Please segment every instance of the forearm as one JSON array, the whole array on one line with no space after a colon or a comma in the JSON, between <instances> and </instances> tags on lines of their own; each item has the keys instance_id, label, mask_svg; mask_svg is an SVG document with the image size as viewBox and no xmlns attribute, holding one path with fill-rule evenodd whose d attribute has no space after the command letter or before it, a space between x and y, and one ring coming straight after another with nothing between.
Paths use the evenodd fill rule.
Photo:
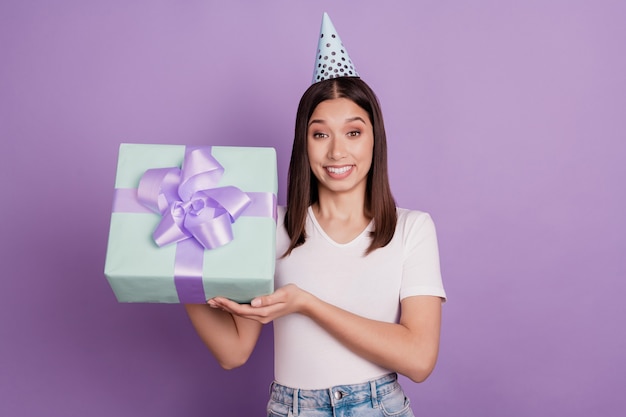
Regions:
<instances>
[{"instance_id":1,"label":"forearm","mask_svg":"<svg viewBox=\"0 0 626 417\"><path fill-rule=\"evenodd\" d=\"M200 338L224 369L231 369L243 365L247 360L253 350L261 330L261 323L235 316L230 313L201 304L187 304L185 308L194 327Z\"/></svg>"},{"instance_id":2,"label":"forearm","mask_svg":"<svg viewBox=\"0 0 626 417\"><path fill-rule=\"evenodd\" d=\"M327 303L291 283L278 289L272 294L255 298L250 305L240 305L224 298L214 299L216 305L238 316L243 316L262 323L268 323L279 317L295 313L307 316L318 324L341 343L361 357L388 369L396 371L418 382L424 380L433 370L437 357L441 316L441 299L433 296L418 296L405 298L401 303L402 313L398 324L372 320L354 314Z\"/></svg>"},{"instance_id":3,"label":"forearm","mask_svg":"<svg viewBox=\"0 0 626 417\"><path fill-rule=\"evenodd\" d=\"M405 312L399 323L390 323L373 320L359 316L327 303L313 296L308 296L304 306L302 312L323 328L344 345L358 355L385 368L395 371L408 377L416 382L420 382L427 378L434 368L438 354L440 318L437 314L427 314L422 317L413 316L407 321L407 314L412 312ZM430 310L435 310L440 301L432 297L428 302L434 305ZM407 310L414 307L408 305Z\"/></svg>"}]
</instances>

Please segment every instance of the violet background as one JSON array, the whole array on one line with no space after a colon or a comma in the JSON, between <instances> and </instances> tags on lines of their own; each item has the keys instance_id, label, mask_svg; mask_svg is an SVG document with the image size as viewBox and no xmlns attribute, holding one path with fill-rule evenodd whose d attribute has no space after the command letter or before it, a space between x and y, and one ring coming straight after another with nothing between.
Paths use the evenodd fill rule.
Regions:
<instances>
[{"instance_id":1,"label":"violet background","mask_svg":"<svg viewBox=\"0 0 626 417\"><path fill-rule=\"evenodd\" d=\"M278 152L281 203L285 202L285 181L297 101L309 84L322 12L328 11L362 77L376 90L382 103L389 135L391 180L398 205L430 211L438 227L443 276L450 301L445 305L440 358L434 374L422 385L402 380L419 416L623 416L626 409L625 252L626 106L626 2L605 0L453 1L303 1L5 0L0 3L0 171L2 182L0 262L0 416L224 416L263 415L273 366L271 327L267 327L248 365L233 371L223 371L198 340L180 305L117 304L103 274L118 146L120 142L273 146Z\"/></svg>"}]
</instances>

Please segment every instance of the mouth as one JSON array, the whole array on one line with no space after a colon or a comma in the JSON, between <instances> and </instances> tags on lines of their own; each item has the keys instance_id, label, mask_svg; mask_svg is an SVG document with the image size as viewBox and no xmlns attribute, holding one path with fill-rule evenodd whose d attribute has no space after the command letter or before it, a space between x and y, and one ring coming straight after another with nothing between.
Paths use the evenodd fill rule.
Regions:
<instances>
[{"instance_id":1,"label":"mouth","mask_svg":"<svg viewBox=\"0 0 626 417\"><path fill-rule=\"evenodd\" d=\"M330 175L333 176L342 176L347 174L351 171L354 166L352 165L347 165L345 166L339 166L341 167L333 166L326 166L325 168Z\"/></svg>"}]
</instances>

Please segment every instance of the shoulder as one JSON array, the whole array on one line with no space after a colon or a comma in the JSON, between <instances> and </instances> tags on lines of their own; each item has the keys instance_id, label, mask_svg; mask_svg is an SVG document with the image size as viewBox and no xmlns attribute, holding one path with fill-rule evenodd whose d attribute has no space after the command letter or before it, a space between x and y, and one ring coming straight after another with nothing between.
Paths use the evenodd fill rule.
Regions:
<instances>
[{"instance_id":1,"label":"shoulder","mask_svg":"<svg viewBox=\"0 0 626 417\"><path fill-rule=\"evenodd\" d=\"M426 225L435 225L430 214L426 212L418 210L414 210L396 207L397 217L397 228L416 227L420 227Z\"/></svg>"},{"instance_id":2,"label":"shoulder","mask_svg":"<svg viewBox=\"0 0 626 417\"><path fill-rule=\"evenodd\" d=\"M277 221L278 225L280 225L284 223L284 220L287 208L284 206L278 205L277 208Z\"/></svg>"},{"instance_id":3,"label":"shoulder","mask_svg":"<svg viewBox=\"0 0 626 417\"><path fill-rule=\"evenodd\" d=\"M277 209L276 249L276 254L279 258L287 249L289 247L290 241L284 222L286 211L286 207L282 206L278 206Z\"/></svg>"},{"instance_id":4,"label":"shoulder","mask_svg":"<svg viewBox=\"0 0 626 417\"><path fill-rule=\"evenodd\" d=\"M285 234L286 232L285 218L287 210L286 206L277 206L276 226L279 231L282 230Z\"/></svg>"},{"instance_id":5,"label":"shoulder","mask_svg":"<svg viewBox=\"0 0 626 417\"><path fill-rule=\"evenodd\" d=\"M428 212L417 210L413 210L401 208L397 208L397 222L396 231L397 237L403 241L405 245L412 246L422 241L427 240L436 239L436 231L434 222L431 216Z\"/></svg>"}]
</instances>

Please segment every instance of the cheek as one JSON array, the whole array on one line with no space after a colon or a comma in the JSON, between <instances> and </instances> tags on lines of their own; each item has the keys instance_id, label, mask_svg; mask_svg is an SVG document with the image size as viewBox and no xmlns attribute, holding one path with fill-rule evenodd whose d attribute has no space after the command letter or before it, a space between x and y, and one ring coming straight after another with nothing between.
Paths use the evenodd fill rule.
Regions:
<instances>
[{"instance_id":1,"label":"cheek","mask_svg":"<svg viewBox=\"0 0 626 417\"><path fill-rule=\"evenodd\" d=\"M325 151L322 145L318 143L313 142L309 142L307 145L307 151L309 162L312 166L316 161L318 161L325 155Z\"/></svg>"},{"instance_id":2,"label":"cheek","mask_svg":"<svg viewBox=\"0 0 626 417\"><path fill-rule=\"evenodd\" d=\"M360 146L358 150L358 154L361 159L370 161L371 162L373 158L373 141L367 141L369 142L364 142L360 144Z\"/></svg>"}]
</instances>

